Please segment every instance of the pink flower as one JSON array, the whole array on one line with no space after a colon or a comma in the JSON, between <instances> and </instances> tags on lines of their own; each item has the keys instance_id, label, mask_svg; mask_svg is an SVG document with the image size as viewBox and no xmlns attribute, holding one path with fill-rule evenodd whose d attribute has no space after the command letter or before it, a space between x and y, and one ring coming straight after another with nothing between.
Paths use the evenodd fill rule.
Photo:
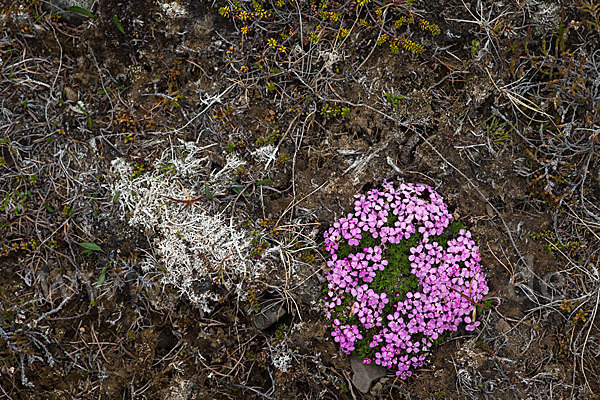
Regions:
<instances>
[{"instance_id":1,"label":"pink flower","mask_svg":"<svg viewBox=\"0 0 600 400\"><path fill-rule=\"evenodd\" d=\"M412 375L412 369L423 365L426 355L435 340L446 331L456 331L463 321L470 332L482 323L471 319L473 304L479 302L489 290L480 265L481 257L469 231L463 228L443 246L437 237L450 225L451 217L441 197L430 187L423 185L401 184L397 190L391 182L383 181L383 191L375 189L364 195L355 195L354 212L334 223L325 234L325 248L332 255L327 265L328 292L324 302L326 315L332 322L332 336L344 353L350 354L360 347L369 355L362 361L395 369L398 376L405 379ZM419 241L403 255L409 264L410 275L402 274L391 280L387 274L400 266L391 264L387 258L393 248L417 233ZM378 244L358 250L339 259L339 249L341 245L358 246L363 237L377 239ZM393 292L395 279L415 279L418 284L416 289ZM393 224L388 220L393 216L395 220Z\"/></svg>"}]
</instances>

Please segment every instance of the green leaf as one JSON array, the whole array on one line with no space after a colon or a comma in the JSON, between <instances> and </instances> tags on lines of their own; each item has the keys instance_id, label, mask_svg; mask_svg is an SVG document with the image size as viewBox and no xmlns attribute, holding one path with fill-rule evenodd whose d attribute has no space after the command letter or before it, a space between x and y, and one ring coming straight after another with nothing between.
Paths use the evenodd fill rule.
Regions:
<instances>
[{"instance_id":1,"label":"green leaf","mask_svg":"<svg viewBox=\"0 0 600 400\"><path fill-rule=\"evenodd\" d=\"M271 182L272 180L268 178L264 179L260 181L259 181L254 185L259 186L260 186Z\"/></svg>"},{"instance_id":2,"label":"green leaf","mask_svg":"<svg viewBox=\"0 0 600 400\"><path fill-rule=\"evenodd\" d=\"M76 6L70 6L72 7L68 7L67 10L72 12L80 14L88 17L94 19L96 18L94 14L93 14L88 10L84 8Z\"/></svg>"},{"instance_id":3,"label":"green leaf","mask_svg":"<svg viewBox=\"0 0 600 400\"><path fill-rule=\"evenodd\" d=\"M240 194L244 188L242 187L232 187L232 189L236 194ZM245 189L242 194L246 197L249 197L250 195L247 190L246 192Z\"/></svg>"},{"instance_id":4,"label":"green leaf","mask_svg":"<svg viewBox=\"0 0 600 400\"><path fill-rule=\"evenodd\" d=\"M207 199L211 199L211 196L210 189L207 183L205 183L205 189L204 187L205 196Z\"/></svg>"},{"instance_id":5,"label":"green leaf","mask_svg":"<svg viewBox=\"0 0 600 400\"><path fill-rule=\"evenodd\" d=\"M111 92L114 90L120 90L125 88L125 85L119 85L113 89L109 88L105 89L101 89L96 92L100 95L103 95Z\"/></svg>"},{"instance_id":6,"label":"green leaf","mask_svg":"<svg viewBox=\"0 0 600 400\"><path fill-rule=\"evenodd\" d=\"M102 251L101 247L94 243L86 242L82 242L84 243L78 243L80 246L87 250L92 251Z\"/></svg>"},{"instance_id":7,"label":"green leaf","mask_svg":"<svg viewBox=\"0 0 600 400\"><path fill-rule=\"evenodd\" d=\"M87 112L83 107L80 102L78 102L75 104L82 113L84 113L84 115L88 116L88 113Z\"/></svg>"},{"instance_id":8,"label":"green leaf","mask_svg":"<svg viewBox=\"0 0 600 400\"><path fill-rule=\"evenodd\" d=\"M113 16L113 21L115 24L117 28L121 33L125 34L125 31L118 17L117 16Z\"/></svg>"},{"instance_id":9,"label":"green leaf","mask_svg":"<svg viewBox=\"0 0 600 400\"><path fill-rule=\"evenodd\" d=\"M109 266L109 264L107 264L103 269L100 275L96 284L96 288L100 287L104 282L106 277L106 273Z\"/></svg>"},{"instance_id":10,"label":"green leaf","mask_svg":"<svg viewBox=\"0 0 600 400\"><path fill-rule=\"evenodd\" d=\"M234 186L230 188L237 194L239 194L245 188L242 186ZM249 197L250 195L245 189L243 193L243 194L245 197ZM241 185L238 182L232 179L230 179L231 182L237 185Z\"/></svg>"}]
</instances>

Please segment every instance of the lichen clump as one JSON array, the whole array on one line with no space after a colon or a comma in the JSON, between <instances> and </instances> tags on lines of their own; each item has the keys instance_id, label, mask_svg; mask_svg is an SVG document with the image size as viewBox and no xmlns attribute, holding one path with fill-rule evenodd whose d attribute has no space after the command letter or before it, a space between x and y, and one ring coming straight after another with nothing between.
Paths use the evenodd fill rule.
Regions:
<instances>
[{"instance_id":1,"label":"lichen clump","mask_svg":"<svg viewBox=\"0 0 600 400\"><path fill-rule=\"evenodd\" d=\"M474 310L488 292L488 286L480 265L480 253L469 232L460 222L454 222L441 196L431 187L419 184L402 184L396 189L392 183L384 181L382 190L373 189L365 195L356 195L354 212L334 223L325 234L325 244L332 257L327 263L330 269L327 275L328 284L325 299L326 315L332 322L332 335L344 353L357 355L367 364L374 363L396 371L403 380L412 375L412 369L422 366L431 347L445 331L456 331L463 321L467 330L473 330L481 323L474 320Z\"/></svg>"},{"instance_id":2,"label":"lichen clump","mask_svg":"<svg viewBox=\"0 0 600 400\"><path fill-rule=\"evenodd\" d=\"M113 160L111 170L116 178L107 186L130 226L143 229L153 240L154 255L142 258L140 263L143 271L150 274L159 274L161 281L175 288L194 305L204 312L212 312L222 297L214 283L219 282L228 290L236 294L241 301L246 298L247 286L261 279L268 264L263 260L250 259L247 255L252 251L252 236L245 229L240 229L212 204L206 202L199 206L186 206L172 199L195 199L206 193L207 188L214 195L226 192L236 170L244 163L232 154L227 156L224 168L212 172L208 152L191 141L167 148L155 162L155 168L138 174L128 160L118 158Z\"/></svg>"}]
</instances>

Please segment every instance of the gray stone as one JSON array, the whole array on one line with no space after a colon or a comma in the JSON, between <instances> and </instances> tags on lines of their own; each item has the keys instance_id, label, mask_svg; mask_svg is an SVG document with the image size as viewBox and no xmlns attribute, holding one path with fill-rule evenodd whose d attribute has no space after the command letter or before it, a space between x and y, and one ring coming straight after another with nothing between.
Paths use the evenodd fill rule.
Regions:
<instances>
[{"instance_id":1,"label":"gray stone","mask_svg":"<svg viewBox=\"0 0 600 400\"><path fill-rule=\"evenodd\" d=\"M255 326L259 329L263 330L268 328L274 324L287 314L283 301L279 301L266 306L258 313L255 315L254 320Z\"/></svg>"},{"instance_id":2,"label":"gray stone","mask_svg":"<svg viewBox=\"0 0 600 400\"><path fill-rule=\"evenodd\" d=\"M503 319L499 319L495 326L496 332L500 334L504 334L508 332L511 328L509 324Z\"/></svg>"},{"instance_id":3,"label":"gray stone","mask_svg":"<svg viewBox=\"0 0 600 400\"><path fill-rule=\"evenodd\" d=\"M373 364L365 365L360 359L355 357L351 357L351 366L354 373L352 381L355 387L362 393L368 393L372 382L386 375L387 373L387 369L383 367Z\"/></svg>"},{"instance_id":4,"label":"gray stone","mask_svg":"<svg viewBox=\"0 0 600 400\"><path fill-rule=\"evenodd\" d=\"M375 395L380 392L383 387L383 385L380 380L379 382L378 380L372 387L370 391L370 394Z\"/></svg>"}]
</instances>

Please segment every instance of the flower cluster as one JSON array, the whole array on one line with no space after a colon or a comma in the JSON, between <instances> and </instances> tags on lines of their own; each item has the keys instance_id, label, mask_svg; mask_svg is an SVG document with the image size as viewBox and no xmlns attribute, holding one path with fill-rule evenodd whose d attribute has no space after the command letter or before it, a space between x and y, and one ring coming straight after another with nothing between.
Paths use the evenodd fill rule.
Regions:
<instances>
[{"instance_id":1,"label":"flower cluster","mask_svg":"<svg viewBox=\"0 0 600 400\"><path fill-rule=\"evenodd\" d=\"M332 335L345 354L355 353L367 364L374 363L394 370L403 380L412 374L411 368L422 366L427 353L439 336L446 331L456 331L461 323L465 321L467 330L473 330L481 323L474 320L474 308L488 292L488 287L480 265L481 257L469 231L458 222L453 222L443 198L430 187L425 185L401 184L397 189L391 183L384 181L382 190L375 189L356 197L354 212L334 223L325 234L325 245L330 254L327 293L325 297L326 316L332 320Z\"/></svg>"}]
</instances>

